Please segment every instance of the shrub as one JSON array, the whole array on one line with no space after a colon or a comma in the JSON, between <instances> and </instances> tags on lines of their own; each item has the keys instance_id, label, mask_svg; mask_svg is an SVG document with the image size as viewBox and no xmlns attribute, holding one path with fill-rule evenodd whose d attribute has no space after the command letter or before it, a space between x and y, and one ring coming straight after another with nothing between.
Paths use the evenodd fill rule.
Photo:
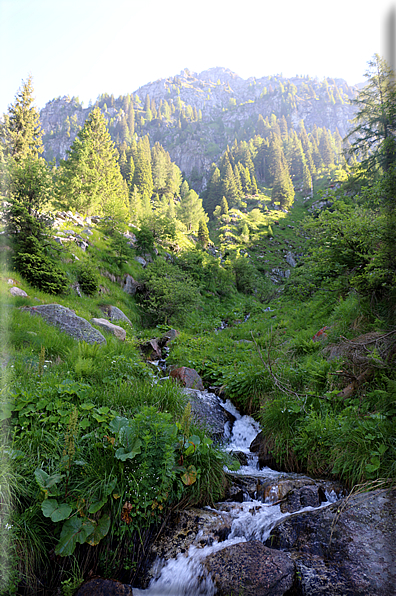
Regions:
<instances>
[{"instance_id":1,"label":"shrub","mask_svg":"<svg viewBox=\"0 0 396 596\"><path fill-rule=\"evenodd\" d=\"M98 277L96 272L91 264L87 262L82 262L78 264L77 273L77 279L80 286L82 290L85 294L90 295L94 294L97 290L98 286Z\"/></svg>"}]
</instances>

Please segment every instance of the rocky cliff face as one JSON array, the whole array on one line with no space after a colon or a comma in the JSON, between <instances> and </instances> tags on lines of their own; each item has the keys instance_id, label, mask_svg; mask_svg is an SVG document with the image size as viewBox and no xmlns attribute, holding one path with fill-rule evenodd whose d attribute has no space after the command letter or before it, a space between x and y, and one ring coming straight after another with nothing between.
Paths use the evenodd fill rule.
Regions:
<instances>
[{"instance_id":1,"label":"rocky cliff face","mask_svg":"<svg viewBox=\"0 0 396 596\"><path fill-rule=\"evenodd\" d=\"M212 68L197 74L185 69L177 76L148 83L133 93L136 118L135 132L140 136L148 133L152 143L159 141L169 152L173 160L188 177L193 172L201 174L203 187L211 163L217 160L228 144L233 143L234 139L252 136L260 114L265 118L275 114L278 118L285 114L289 127L297 128L302 119L308 132L314 126L325 127L334 133L337 128L342 138L347 134L355 109L349 101L357 95L357 87L350 88L343 79L328 79L322 82L304 77L285 78L281 76L270 76L257 79L252 77L246 80L226 68ZM77 99L66 96L49 101L40 112L44 135L45 158L50 159L66 158L66 153L92 108L83 109ZM145 114L143 108L147 95L159 106L161 101L185 110L188 106L201 112L198 122L187 118L181 130L178 125L178 118L141 120ZM116 140L117 124L125 117L123 97L119 97L104 111L112 136Z\"/></svg>"}]
</instances>

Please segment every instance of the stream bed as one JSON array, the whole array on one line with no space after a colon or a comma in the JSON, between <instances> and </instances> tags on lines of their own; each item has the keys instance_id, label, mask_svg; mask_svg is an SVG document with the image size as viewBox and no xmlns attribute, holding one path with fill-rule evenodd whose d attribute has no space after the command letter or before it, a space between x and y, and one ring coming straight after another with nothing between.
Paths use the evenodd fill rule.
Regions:
<instances>
[{"instance_id":1,"label":"stream bed","mask_svg":"<svg viewBox=\"0 0 396 596\"><path fill-rule=\"evenodd\" d=\"M157 556L150 571L151 581L146 589L133 588L133 596L211 596L216 594L216 587L204 564L204 560L210 555L225 548L242 542L259 541L263 543L267 540L273 527L278 521L291 515L289 511L281 511L281 504L285 491L290 491L290 486L307 483L315 486L315 482L303 475L278 472L267 467L259 469L257 456L249 451L250 445L260 431L260 425L250 416L241 416L232 403L228 401L220 405L236 418L233 424L226 423L224 433L224 449L241 454L246 462L238 472L232 472L239 489L236 501L229 498L226 502L217 503L215 507L206 507L202 510L195 510L201 522L194 530L187 532L193 536L188 545L174 556L166 557ZM308 506L299 508L293 508L293 512L313 511L327 506L336 501L341 495L332 490L329 483L328 488L322 488L322 497L317 507Z\"/></svg>"}]
</instances>

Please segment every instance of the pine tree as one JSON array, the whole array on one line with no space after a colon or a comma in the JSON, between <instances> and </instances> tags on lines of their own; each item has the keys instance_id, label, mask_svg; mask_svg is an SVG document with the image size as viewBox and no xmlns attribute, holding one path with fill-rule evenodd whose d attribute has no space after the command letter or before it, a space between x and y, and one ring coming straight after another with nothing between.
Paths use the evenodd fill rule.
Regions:
<instances>
[{"instance_id":1,"label":"pine tree","mask_svg":"<svg viewBox=\"0 0 396 596\"><path fill-rule=\"evenodd\" d=\"M222 195L221 190L221 177L219 168L214 164L212 164L211 173L208 184L205 201L205 209L211 216L216 206L220 204L221 199Z\"/></svg>"},{"instance_id":2,"label":"pine tree","mask_svg":"<svg viewBox=\"0 0 396 596\"><path fill-rule=\"evenodd\" d=\"M68 153L68 158L61 162L58 191L60 202L67 207L84 213L111 216L124 221L128 213L128 200L127 193L117 160L117 153L106 126L106 122L99 108L95 108L90 114L82 129L78 134Z\"/></svg>"},{"instance_id":3,"label":"pine tree","mask_svg":"<svg viewBox=\"0 0 396 596\"><path fill-rule=\"evenodd\" d=\"M1 127L0 133L4 146L4 150L5 156L12 157L15 161L19 161L27 157L37 158L43 152L42 139L43 130L41 130L39 113L33 104L33 85L32 78L29 74L27 81L22 81L22 85L16 95L14 104L11 104L8 109L8 113L4 115L4 122Z\"/></svg>"},{"instance_id":4,"label":"pine tree","mask_svg":"<svg viewBox=\"0 0 396 596\"><path fill-rule=\"evenodd\" d=\"M188 231L193 231L197 229L201 218L207 222L208 218L203 209L202 204L202 200L194 190L190 190L185 197L181 200L176 209L177 217L186 227Z\"/></svg>"},{"instance_id":5,"label":"pine tree","mask_svg":"<svg viewBox=\"0 0 396 596\"><path fill-rule=\"evenodd\" d=\"M207 225L204 219L201 219L199 223L198 234L198 238L204 249L205 248L206 250L209 240L209 232L207 226Z\"/></svg>"},{"instance_id":6,"label":"pine tree","mask_svg":"<svg viewBox=\"0 0 396 596\"><path fill-rule=\"evenodd\" d=\"M153 190L153 183L151 167L151 153L147 154L147 147L144 139L140 139L137 146L134 175L132 185L137 187L139 192L142 196L147 195L150 200Z\"/></svg>"},{"instance_id":7,"label":"pine tree","mask_svg":"<svg viewBox=\"0 0 396 596\"><path fill-rule=\"evenodd\" d=\"M327 167L334 164L334 158L333 151L331 146L330 141L326 128L323 127L321 137L320 135L319 149L322 159L324 163Z\"/></svg>"},{"instance_id":8,"label":"pine tree","mask_svg":"<svg viewBox=\"0 0 396 596\"><path fill-rule=\"evenodd\" d=\"M229 209L227 200L225 196L223 196L221 200L220 207L221 207L220 214L223 215L228 215Z\"/></svg>"}]
</instances>

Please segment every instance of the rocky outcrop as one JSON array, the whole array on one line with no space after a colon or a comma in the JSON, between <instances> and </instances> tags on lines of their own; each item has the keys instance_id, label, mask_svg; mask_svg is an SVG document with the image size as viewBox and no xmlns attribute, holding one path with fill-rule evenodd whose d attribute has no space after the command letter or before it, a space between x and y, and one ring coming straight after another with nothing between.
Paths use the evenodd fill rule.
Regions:
<instances>
[{"instance_id":1,"label":"rocky outcrop","mask_svg":"<svg viewBox=\"0 0 396 596\"><path fill-rule=\"evenodd\" d=\"M378 490L348 497L346 502L341 501L316 511L297 513L279 522L272 530L266 545L289 553L296 565L297 572L300 577L301 594L313 596L394 596L396 583L396 491Z\"/></svg>"},{"instance_id":2,"label":"rocky outcrop","mask_svg":"<svg viewBox=\"0 0 396 596\"><path fill-rule=\"evenodd\" d=\"M218 596L230 596L231 594L249 596L283 596L294 584L294 564L287 554L275 551L266 547L259 541L237 543L227 547L210 555L205 559L204 564L216 587Z\"/></svg>"},{"instance_id":3,"label":"rocky outcrop","mask_svg":"<svg viewBox=\"0 0 396 596\"><path fill-rule=\"evenodd\" d=\"M121 327L110 322L106 319L100 318L91 318L91 324L96 325L100 327L107 332L110 333L122 341L125 341L126 335L126 331Z\"/></svg>"},{"instance_id":4,"label":"rocky outcrop","mask_svg":"<svg viewBox=\"0 0 396 596\"><path fill-rule=\"evenodd\" d=\"M258 456L258 461L260 469L267 467L280 472L282 468L278 465L271 453L270 447L267 440L264 435L262 431L255 437L250 446L250 451Z\"/></svg>"},{"instance_id":5,"label":"rocky outcrop","mask_svg":"<svg viewBox=\"0 0 396 596\"><path fill-rule=\"evenodd\" d=\"M135 295L138 290L141 286L141 284L134 279L131 275L127 274L125 277L123 284L123 289L126 293L131 295Z\"/></svg>"},{"instance_id":6,"label":"rocky outcrop","mask_svg":"<svg viewBox=\"0 0 396 596\"><path fill-rule=\"evenodd\" d=\"M78 316L70 309L57 304L47 304L30 307L24 307L23 310L29 311L31 315L40 315L49 325L53 325L57 327L63 332L79 341L84 341L89 344L98 343L106 343L105 337L86 320Z\"/></svg>"}]
</instances>

